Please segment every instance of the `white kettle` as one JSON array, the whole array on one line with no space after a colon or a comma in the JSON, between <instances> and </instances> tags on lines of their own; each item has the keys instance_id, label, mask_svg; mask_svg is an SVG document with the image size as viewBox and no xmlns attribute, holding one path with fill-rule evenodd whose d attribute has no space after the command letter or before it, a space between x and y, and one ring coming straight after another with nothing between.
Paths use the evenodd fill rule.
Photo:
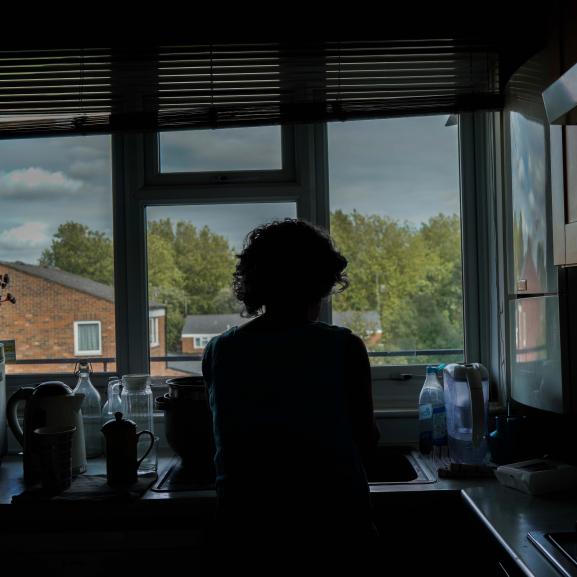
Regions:
<instances>
[{"instance_id":1,"label":"white kettle","mask_svg":"<svg viewBox=\"0 0 577 577\"><path fill-rule=\"evenodd\" d=\"M33 432L36 428L48 426L76 426L72 442L72 474L77 475L87 470L83 423L80 407L85 395L74 395L71 388L59 381L48 381L33 387L23 387L13 394L8 401L6 412L8 426L24 450L23 466L24 470L24 481L29 482L36 482L40 480L40 458ZM21 402L25 402L23 429L19 423L17 417L17 407Z\"/></svg>"}]
</instances>

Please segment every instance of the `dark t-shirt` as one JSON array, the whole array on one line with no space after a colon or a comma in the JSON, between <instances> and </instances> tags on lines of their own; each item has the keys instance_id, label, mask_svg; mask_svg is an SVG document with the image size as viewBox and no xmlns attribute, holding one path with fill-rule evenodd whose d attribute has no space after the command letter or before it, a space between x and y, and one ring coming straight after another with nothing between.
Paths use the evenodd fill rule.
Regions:
<instances>
[{"instance_id":1,"label":"dark t-shirt","mask_svg":"<svg viewBox=\"0 0 577 577\"><path fill-rule=\"evenodd\" d=\"M301 522L310 527L319 524L339 532L353 530L370 522L369 490L358 446L354 440L349 391L349 352L359 340L349 330L319 322L311 322L287 328L262 327L255 329L247 325L232 328L211 340L204 353L203 374L207 385L213 418L216 447L217 491L225 508L260 522Z\"/></svg>"}]
</instances>

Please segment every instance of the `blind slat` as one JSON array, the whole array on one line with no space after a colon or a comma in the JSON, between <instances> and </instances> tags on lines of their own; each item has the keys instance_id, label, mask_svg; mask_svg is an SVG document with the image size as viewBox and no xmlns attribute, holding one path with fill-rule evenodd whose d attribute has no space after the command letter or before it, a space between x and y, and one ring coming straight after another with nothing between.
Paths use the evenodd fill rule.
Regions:
<instances>
[{"instance_id":1,"label":"blind slat","mask_svg":"<svg viewBox=\"0 0 577 577\"><path fill-rule=\"evenodd\" d=\"M135 50L102 48L0 51L0 137L74 133L109 132L120 130L164 130L323 121L433 113L455 113L467 110L502 108L497 51L489 43L474 39L432 38L382 41L310 42L299 45L278 42L201 44L188 46L149 47Z\"/></svg>"}]
</instances>

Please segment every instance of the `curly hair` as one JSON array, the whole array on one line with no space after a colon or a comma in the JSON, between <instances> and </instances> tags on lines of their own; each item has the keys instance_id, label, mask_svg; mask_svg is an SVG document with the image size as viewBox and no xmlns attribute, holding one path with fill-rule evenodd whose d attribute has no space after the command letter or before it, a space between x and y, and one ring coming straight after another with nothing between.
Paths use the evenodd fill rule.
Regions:
<instances>
[{"instance_id":1,"label":"curly hair","mask_svg":"<svg viewBox=\"0 0 577 577\"><path fill-rule=\"evenodd\" d=\"M263 306L272 302L297 302L305 304L311 304L335 292L342 292L350 283L343 272L347 265L347 259L337 251L332 240L326 231L303 220L287 218L283 220L276 220L256 228L249 233L245 239L241 253L237 255L238 260L233 277L233 288L236 296L244 305L243 315L248 316L255 316L262 310Z\"/></svg>"}]
</instances>

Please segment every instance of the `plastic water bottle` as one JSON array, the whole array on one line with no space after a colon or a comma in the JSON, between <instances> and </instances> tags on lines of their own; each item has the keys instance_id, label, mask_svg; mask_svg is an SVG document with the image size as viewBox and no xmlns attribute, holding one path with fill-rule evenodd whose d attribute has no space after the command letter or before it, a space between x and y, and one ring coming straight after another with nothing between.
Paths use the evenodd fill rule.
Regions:
<instances>
[{"instance_id":1,"label":"plastic water bottle","mask_svg":"<svg viewBox=\"0 0 577 577\"><path fill-rule=\"evenodd\" d=\"M84 399L81 405L81 410L84 429L84 435L87 458L100 456L103 452L103 437L100 430L101 426L101 399L100 395L90 380L90 369L87 361L81 361L77 372L78 376L78 382L73 391L74 394L84 394Z\"/></svg>"},{"instance_id":2,"label":"plastic water bottle","mask_svg":"<svg viewBox=\"0 0 577 577\"><path fill-rule=\"evenodd\" d=\"M443 388L437 377L437 367L428 366L426 372L426 379L419 395L419 449L422 454L430 454L434 447L442 447L447 444L447 440L446 417Z\"/></svg>"}]
</instances>

